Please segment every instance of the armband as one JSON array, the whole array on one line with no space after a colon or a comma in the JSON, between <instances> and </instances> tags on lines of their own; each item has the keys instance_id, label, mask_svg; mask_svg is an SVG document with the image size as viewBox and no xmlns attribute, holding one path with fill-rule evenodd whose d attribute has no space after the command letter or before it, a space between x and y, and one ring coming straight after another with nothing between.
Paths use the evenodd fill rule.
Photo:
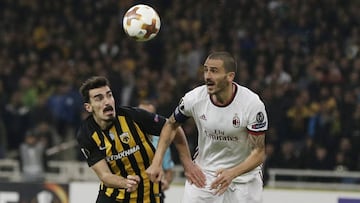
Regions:
<instances>
[{"instance_id":1,"label":"armband","mask_svg":"<svg viewBox=\"0 0 360 203\"><path fill-rule=\"evenodd\" d=\"M176 122L183 123L188 119L189 119L189 117L184 115L179 109L179 107L177 107L174 112L173 114L176 121Z\"/></svg>"}]
</instances>

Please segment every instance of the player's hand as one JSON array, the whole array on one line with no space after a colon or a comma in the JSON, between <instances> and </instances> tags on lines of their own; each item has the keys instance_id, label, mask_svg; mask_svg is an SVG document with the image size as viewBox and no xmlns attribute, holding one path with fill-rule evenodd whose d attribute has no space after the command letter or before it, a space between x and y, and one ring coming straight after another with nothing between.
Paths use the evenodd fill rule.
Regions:
<instances>
[{"instance_id":1,"label":"player's hand","mask_svg":"<svg viewBox=\"0 0 360 203\"><path fill-rule=\"evenodd\" d=\"M217 178L212 182L210 187L215 190L214 196L215 195L222 195L228 188L234 178L234 176L230 169L221 169L216 172L216 174Z\"/></svg>"},{"instance_id":2,"label":"player's hand","mask_svg":"<svg viewBox=\"0 0 360 203\"><path fill-rule=\"evenodd\" d=\"M164 178L162 178L161 181L161 189L164 191L168 189L169 189L170 185L168 181L169 180L167 180Z\"/></svg>"},{"instance_id":3,"label":"player's hand","mask_svg":"<svg viewBox=\"0 0 360 203\"><path fill-rule=\"evenodd\" d=\"M140 182L140 177L136 175L128 175L126 179L125 178L125 182L126 186L125 187L127 192L132 192L136 190L137 189Z\"/></svg>"},{"instance_id":4,"label":"player's hand","mask_svg":"<svg viewBox=\"0 0 360 203\"><path fill-rule=\"evenodd\" d=\"M206 183L206 178L204 174L200 168L197 164L191 161L190 163L184 164L184 173L187 179L190 183L190 184L194 184L198 187L201 188L205 187Z\"/></svg>"},{"instance_id":5,"label":"player's hand","mask_svg":"<svg viewBox=\"0 0 360 203\"><path fill-rule=\"evenodd\" d=\"M164 173L161 164L160 166L153 164L151 164L146 170L146 172L152 182L160 182L163 177Z\"/></svg>"}]
</instances>

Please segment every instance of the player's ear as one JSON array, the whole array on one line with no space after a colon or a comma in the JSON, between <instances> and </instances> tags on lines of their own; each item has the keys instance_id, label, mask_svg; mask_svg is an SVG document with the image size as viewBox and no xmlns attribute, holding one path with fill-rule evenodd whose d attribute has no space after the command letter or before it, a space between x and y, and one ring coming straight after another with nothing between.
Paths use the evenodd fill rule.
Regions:
<instances>
[{"instance_id":1,"label":"player's ear","mask_svg":"<svg viewBox=\"0 0 360 203\"><path fill-rule=\"evenodd\" d=\"M84 103L84 107L87 112L91 113L92 111L92 106L88 103Z\"/></svg>"},{"instance_id":2,"label":"player's ear","mask_svg":"<svg viewBox=\"0 0 360 203\"><path fill-rule=\"evenodd\" d=\"M230 81L233 81L235 77L235 72L229 72L228 71L227 76Z\"/></svg>"}]
</instances>

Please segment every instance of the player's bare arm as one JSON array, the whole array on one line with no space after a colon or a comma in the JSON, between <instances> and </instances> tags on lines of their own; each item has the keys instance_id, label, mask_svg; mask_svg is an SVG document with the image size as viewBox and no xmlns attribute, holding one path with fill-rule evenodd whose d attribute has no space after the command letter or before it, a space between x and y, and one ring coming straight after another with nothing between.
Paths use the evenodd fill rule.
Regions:
<instances>
[{"instance_id":1,"label":"player's bare arm","mask_svg":"<svg viewBox=\"0 0 360 203\"><path fill-rule=\"evenodd\" d=\"M190 183L194 184L198 187L203 188L201 187L205 187L206 183L206 179L205 176L198 165L193 162L191 156L188 144L185 135L182 128L178 126L177 130L178 132L175 137L174 142L178 152L179 156L184 168L184 172L187 179Z\"/></svg>"},{"instance_id":2,"label":"player's bare arm","mask_svg":"<svg viewBox=\"0 0 360 203\"><path fill-rule=\"evenodd\" d=\"M233 179L243 174L252 170L261 164L262 164L265 158L265 134L257 135L253 135L249 134L249 144L252 148L251 154L248 157L245 161L236 166L236 167L228 169L219 169L217 172L217 177L213 182L211 185L211 189L215 189L215 193L213 194L219 195L223 194L227 189Z\"/></svg>"},{"instance_id":3,"label":"player's bare arm","mask_svg":"<svg viewBox=\"0 0 360 203\"><path fill-rule=\"evenodd\" d=\"M265 146L265 134L261 134L263 135L249 135L249 143L252 148L252 149L256 149L256 148L264 150Z\"/></svg>"},{"instance_id":4,"label":"player's bare arm","mask_svg":"<svg viewBox=\"0 0 360 203\"><path fill-rule=\"evenodd\" d=\"M235 177L243 174L250 171L258 166L263 163L263 162L265 158L265 134L255 135L249 134L248 137L249 144L252 148L252 150L250 154L245 161L233 168L235 172Z\"/></svg>"},{"instance_id":5,"label":"player's bare arm","mask_svg":"<svg viewBox=\"0 0 360 203\"><path fill-rule=\"evenodd\" d=\"M170 117L165 124L162 130L156 152L151 165L146 171L152 181L157 182L161 181L163 174L162 167L161 163L166 150L173 141L177 149L180 158L183 164L186 176L190 182L194 183L197 187L203 187L205 184L205 176L202 172L199 167L195 167L192 161L191 156L185 134L179 123L175 120L174 116L170 116Z\"/></svg>"},{"instance_id":6,"label":"player's bare arm","mask_svg":"<svg viewBox=\"0 0 360 203\"><path fill-rule=\"evenodd\" d=\"M91 167L95 172L99 178L107 187L116 188L123 188L127 189L127 192L131 192L136 190L140 181L140 177L136 175L130 175L126 178L119 176L116 175L112 173L111 172L105 160L101 160L95 164Z\"/></svg>"},{"instance_id":7,"label":"player's bare arm","mask_svg":"<svg viewBox=\"0 0 360 203\"><path fill-rule=\"evenodd\" d=\"M151 165L146 169L146 173L147 173L151 181L156 182L160 182L162 178L163 174L162 165L163 158L167 148L168 148L174 139L176 134L178 130L179 124L178 125L172 115L166 122L163 127L161 132L157 148Z\"/></svg>"}]
</instances>

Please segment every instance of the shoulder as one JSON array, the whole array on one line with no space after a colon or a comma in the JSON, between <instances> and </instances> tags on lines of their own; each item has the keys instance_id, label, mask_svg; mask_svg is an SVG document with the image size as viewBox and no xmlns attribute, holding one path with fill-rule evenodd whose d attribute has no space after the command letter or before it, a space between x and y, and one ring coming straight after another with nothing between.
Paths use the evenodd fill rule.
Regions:
<instances>
[{"instance_id":1,"label":"shoulder","mask_svg":"<svg viewBox=\"0 0 360 203\"><path fill-rule=\"evenodd\" d=\"M137 107L125 106L120 106L122 107L118 107L116 111L118 116L123 116L128 117L137 122L141 121L146 122L147 122L149 118L155 121L156 121L159 119L164 120L162 119L166 119L161 115L157 115L159 114L149 112L141 108Z\"/></svg>"},{"instance_id":2,"label":"shoulder","mask_svg":"<svg viewBox=\"0 0 360 203\"><path fill-rule=\"evenodd\" d=\"M186 93L187 96L192 96L190 97L194 96L203 95L208 95L206 87L206 85L202 85L200 86L199 86Z\"/></svg>"},{"instance_id":3,"label":"shoulder","mask_svg":"<svg viewBox=\"0 0 360 203\"><path fill-rule=\"evenodd\" d=\"M184 97L183 98L184 100L192 103L196 103L197 102L205 99L208 98L208 93L205 85L204 85L197 87L190 91L186 93Z\"/></svg>"},{"instance_id":4,"label":"shoulder","mask_svg":"<svg viewBox=\"0 0 360 203\"><path fill-rule=\"evenodd\" d=\"M117 106L116 109L117 115L120 116L126 116L133 117L137 115L138 114L142 113L142 110L139 108L128 106Z\"/></svg>"},{"instance_id":5,"label":"shoulder","mask_svg":"<svg viewBox=\"0 0 360 203\"><path fill-rule=\"evenodd\" d=\"M81 141L89 138L93 133L96 129L96 124L92 116L91 115L86 118L86 119L82 121L77 131L76 137L78 141Z\"/></svg>"},{"instance_id":6,"label":"shoulder","mask_svg":"<svg viewBox=\"0 0 360 203\"><path fill-rule=\"evenodd\" d=\"M163 116L155 113L152 113L138 107L122 106L117 108L117 116L123 116L131 120L131 121L136 123L141 129L150 134L158 134L159 129L161 130L162 126L165 124L166 120L167 119Z\"/></svg>"},{"instance_id":7,"label":"shoulder","mask_svg":"<svg viewBox=\"0 0 360 203\"><path fill-rule=\"evenodd\" d=\"M241 101L244 102L244 101L243 97L244 99L245 97L248 104L258 103L262 103L262 102L258 94L254 92L248 88L235 83L236 84L238 89L237 96L238 98L242 98Z\"/></svg>"}]
</instances>

